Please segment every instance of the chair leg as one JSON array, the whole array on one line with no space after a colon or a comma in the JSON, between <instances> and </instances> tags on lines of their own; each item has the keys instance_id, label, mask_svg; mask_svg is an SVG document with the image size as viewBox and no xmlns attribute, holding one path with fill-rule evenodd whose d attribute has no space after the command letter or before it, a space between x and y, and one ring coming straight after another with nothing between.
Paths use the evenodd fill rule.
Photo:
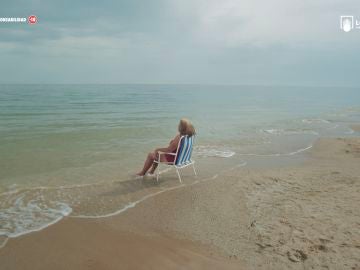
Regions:
<instances>
[{"instance_id":1,"label":"chair leg","mask_svg":"<svg viewBox=\"0 0 360 270\"><path fill-rule=\"evenodd\" d=\"M196 172L194 164L192 164L193 169L195 176L197 176L197 172Z\"/></svg>"},{"instance_id":2,"label":"chair leg","mask_svg":"<svg viewBox=\"0 0 360 270\"><path fill-rule=\"evenodd\" d=\"M176 170L180 183L182 183L182 181L180 173L177 167Z\"/></svg>"},{"instance_id":3,"label":"chair leg","mask_svg":"<svg viewBox=\"0 0 360 270\"><path fill-rule=\"evenodd\" d=\"M156 180L158 184L159 178L160 164L159 165L158 163L158 166L156 174Z\"/></svg>"}]
</instances>

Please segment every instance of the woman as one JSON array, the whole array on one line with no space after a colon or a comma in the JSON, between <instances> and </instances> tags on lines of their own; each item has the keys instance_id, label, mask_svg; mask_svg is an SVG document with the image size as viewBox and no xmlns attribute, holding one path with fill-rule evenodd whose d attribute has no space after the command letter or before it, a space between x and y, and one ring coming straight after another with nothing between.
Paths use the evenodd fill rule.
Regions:
<instances>
[{"instance_id":1,"label":"woman","mask_svg":"<svg viewBox=\"0 0 360 270\"><path fill-rule=\"evenodd\" d=\"M149 153L145 162L143 168L136 176L144 176L151 167L149 174L153 174L156 169L158 164L153 162L158 159L159 152L170 153L176 153L179 141L182 136L186 135L191 136L195 135L195 128L188 119L181 119L179 123L178 128L179 134L175 136L176 137L171 141L168 147L160 148L155 149L154 151ZM174 162L175 156L169 154L160 155L161 162L166 162L170 163Z\"/></svg>"}]
</instances>

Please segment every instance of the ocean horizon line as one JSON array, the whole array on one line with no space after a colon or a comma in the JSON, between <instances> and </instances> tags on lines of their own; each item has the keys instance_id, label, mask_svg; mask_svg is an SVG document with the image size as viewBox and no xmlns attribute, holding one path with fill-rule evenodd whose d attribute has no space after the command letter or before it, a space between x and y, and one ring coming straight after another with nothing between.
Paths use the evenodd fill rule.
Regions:
<instances>
[{"instance_id":1,"label":"ocean horizon line","mask_svg":"<svg viewBox=\"0 0 360 270\"><path fill-rule=\"evenodd\" d=\"M58 82L51 83L31 82L18 83L12 82L0 82L0 85L4 86L5 85L33 85L31 86L38 85L119 85L123 86L130 85L139 85L143 86L147 85L152 86L197 86L212 86L214 87L218 86L233 87L239 86L254 87L258 86L261 87L292 87L315 88L336 88L340 87L349 88L356 88L360 87L360 85L333 84L329 85L323 84L293 84L271 83L189 83L178 83L156 82L131 82L127 83L123 82L111 83L104 82L100 83L71 82L58 83Z\"/></svg>"}]
</instances>

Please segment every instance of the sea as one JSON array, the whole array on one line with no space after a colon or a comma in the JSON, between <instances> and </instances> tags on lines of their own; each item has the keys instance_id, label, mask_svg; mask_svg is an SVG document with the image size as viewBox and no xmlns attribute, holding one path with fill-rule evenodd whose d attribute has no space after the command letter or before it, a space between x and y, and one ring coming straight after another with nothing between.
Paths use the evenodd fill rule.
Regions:
<instances>
[{"instance_id":1,"label":"sea","mask_svg":"<svg viewBox=\"0 0 360 270\"><path fill-rule=\"evenodd\" d=\"M0 89L0 247L4 246L9 239L46 228L65 217L76 218L102 218L119 214L161 193L221 177L221 173L237 168L278 167L304 162L315 141L321 137L343 137L360 136L349 127L360 122L360 87L230 85L122 84L1 84ZM191 167L181 170L183 183L179 182L175 171L166 165L160 166L160 182L150 176L140 179L134 176L142 168L146 155L158 147L166 147L171 139L176 136L178 123L181 118L190 118L196 129L195 144L192 156L197 172L196 177Z\"/></svg>"}]
</instances>

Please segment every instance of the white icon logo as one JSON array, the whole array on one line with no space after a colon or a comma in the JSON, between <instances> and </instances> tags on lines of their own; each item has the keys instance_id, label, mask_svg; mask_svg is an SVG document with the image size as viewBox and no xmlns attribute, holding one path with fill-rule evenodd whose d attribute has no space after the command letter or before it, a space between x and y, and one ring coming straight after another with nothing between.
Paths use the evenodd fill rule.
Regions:
<instances>
[{"instance_id":1,"label":"white icon logo","mask_svg":"<svg viewBox=\"0 0 360 270\"><path fill-rule=\"evenodd\" d=\"M350 32L354 27L354 17L352 16L340 16L340 27L343 31L348 32Z\"/></svg>"}]
</instances>

